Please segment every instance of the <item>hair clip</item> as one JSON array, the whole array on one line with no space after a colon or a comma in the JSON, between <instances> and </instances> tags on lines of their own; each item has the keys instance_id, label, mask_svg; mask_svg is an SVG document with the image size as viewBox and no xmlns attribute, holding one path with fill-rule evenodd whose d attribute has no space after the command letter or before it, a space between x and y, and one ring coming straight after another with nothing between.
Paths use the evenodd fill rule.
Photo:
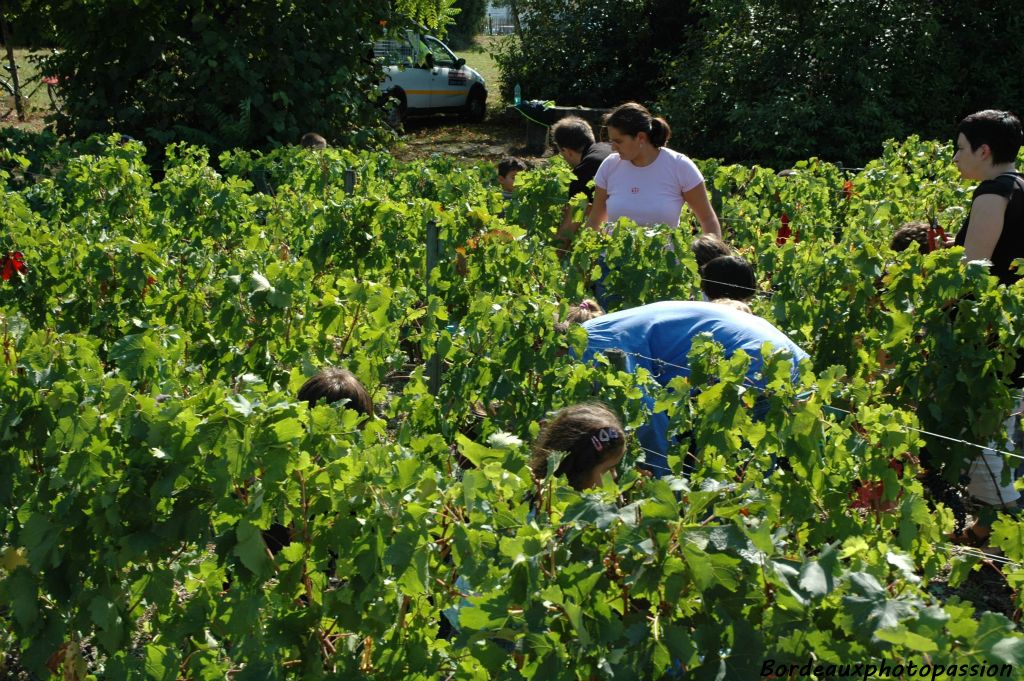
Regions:
<instances>
[{"instance_id":1,"label":"hair clip","mask_svg":"<svg viewBox=\"0 0 1024 681\"><path fill-rule=\"evenodd\" d=\"M595 448L598 452L603 451L605 443L608 443L615 440L619 437L617 430L610 428L602 428L595 434L591 436L591 441Z\"/></svg>"}]
</instances>

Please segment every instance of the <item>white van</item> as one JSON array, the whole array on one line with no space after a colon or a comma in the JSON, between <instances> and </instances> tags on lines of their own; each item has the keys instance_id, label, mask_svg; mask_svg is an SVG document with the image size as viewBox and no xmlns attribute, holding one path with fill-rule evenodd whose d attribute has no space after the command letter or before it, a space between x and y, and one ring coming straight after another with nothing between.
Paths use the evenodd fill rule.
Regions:
<instances>
[{"instance_id":1,"label":"white van","mask_svg":"<svg viewBox=\"0 0 1024 681\"><path fill-rule=\"evenodd\" d=\"M409 115L436 113L462 113L469 121L480 122L485 118L487 92L484 79L478 72L465 65L465 60L456 57L448 47L435 37L409 30L403 36L377 42L374 46L374 56L384 60L384 78L378 87L397 103L391 113L393 124L402 121Z\"/></svg>"}]
</instances>

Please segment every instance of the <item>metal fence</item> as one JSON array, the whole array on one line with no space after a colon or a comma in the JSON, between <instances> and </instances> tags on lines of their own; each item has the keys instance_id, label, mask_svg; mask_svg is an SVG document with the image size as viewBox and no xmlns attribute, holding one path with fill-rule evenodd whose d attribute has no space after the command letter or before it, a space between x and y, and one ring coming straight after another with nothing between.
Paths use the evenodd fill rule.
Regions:
<instances>
[{"instance_id":1,"label":"metal fence","mask_svg":"<svg viewBox=\"0 0 1024 681\"><path fill-rule=\"evenodd\" d=\"M487 22L487 31L489 35L504 35L514 33L514 26L511 13L507 11L503 12L492 11L488 13Z\"/></svg>"}]
</instances>

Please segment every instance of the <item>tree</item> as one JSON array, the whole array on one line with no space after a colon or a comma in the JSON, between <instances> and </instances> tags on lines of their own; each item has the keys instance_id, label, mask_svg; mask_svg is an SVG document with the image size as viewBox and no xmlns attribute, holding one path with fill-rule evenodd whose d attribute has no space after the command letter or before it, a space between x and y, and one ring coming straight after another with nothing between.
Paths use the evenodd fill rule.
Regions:
<instances>
[{"instance_id":1,"label":"tree","mask_svg":"<svg viewBox=\"0 0 1024 681\"><path fill-rule=\"evenodd\" d=\"M334 141L362 144L372 141L381 119L374 91L381 67L372 58L373 41L416 20L438 28L450 20L453 0L369 0L323 3L310 0L235 2L228 0L186 0L172 4L146 0L130 3L102 0L87 3L71 2L34 3L34 10L47 12L53 23L56 42L62 51L49 62L47 69L61 76L64 114L57 119L58 131L76 136L116 130L163 145L178 140L205 145L216 151L236 147L258 147L295 141L305 131L316 130Z\"/></svg>"},{"instance_id":2,"label":"tree","mask_svg":"<svg viewBox=\"0 0 1024 681\"><path fill-rule=\"evenodd\" d=\"M455 7L459 12L454 19L454 23L447 28L447 43L454 49L459 50L470 46L483 29L486 19L488 0L456 0Z\"/></svg>"},{"instance_id":3,"label":"tree","mask_svg":"<svg viewBox=\"0 0 1024 681\"><path fill-rule=\"evenodd\" d=\"M1001 36L1014 37L1024 28L1024 18L1003 3L983 7L925 0L874 0L865 3L834 0L719 0L702 4L703 16L694 41L664 68L659 106L672 122L686 122L674 128L676 143L695 155L780 165L811 156L857 165L879 154L883 140L917 134L929 137L949 137L958 119L970 111L991 107L1014 108L1024 103L1024 84L1016 73L1024 61L1024 47L1015 39L997 42L986 26L1000 25Z\"/></svg>"},{"instance_id":4,"label":"tree","mask_svg":"<svg viewBox=\"0 0 1024 681\"><path fill-rule=\"evenodd\" d=\"M519 83L527 99L554 99L560 104L606 107L630 100L649 102L655 98L654 84L661 72L661 63L667 54L675 54L687 38L689 25L695 20L689 9L690 3L665 0L578 0L568 3L563 0L518 0L515 4L522 21L516 37L505 41L496 58L507 90Z\"/></svg>"}]
</instances>

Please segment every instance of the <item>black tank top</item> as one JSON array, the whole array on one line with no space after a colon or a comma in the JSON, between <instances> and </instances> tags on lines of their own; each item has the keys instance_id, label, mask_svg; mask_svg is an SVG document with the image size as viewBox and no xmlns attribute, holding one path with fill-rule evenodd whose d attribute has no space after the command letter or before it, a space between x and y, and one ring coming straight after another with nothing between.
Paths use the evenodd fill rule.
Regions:
<instances>
[{"instance_id":1,"label":"black tank top","mask_svg":"<svg viewBox=\"0 0 1024 681\"><path fill-rule=\"evenodd\" d=\"M1005 173L993 179L983 181L975 190L972 201L983 195L995 194L1008 199L1007 209L1004 218L1003 229L990 259L992 261L991 274L999 278L1001 284L1010 285L1024 277L1024 272L1010 270L1010 264L1017 258L1024 258L1024 176L1020 173ZM966 240L970 216L968 215L955 238L955 245L963 246Z\"/></svg>"}]
</instances>

